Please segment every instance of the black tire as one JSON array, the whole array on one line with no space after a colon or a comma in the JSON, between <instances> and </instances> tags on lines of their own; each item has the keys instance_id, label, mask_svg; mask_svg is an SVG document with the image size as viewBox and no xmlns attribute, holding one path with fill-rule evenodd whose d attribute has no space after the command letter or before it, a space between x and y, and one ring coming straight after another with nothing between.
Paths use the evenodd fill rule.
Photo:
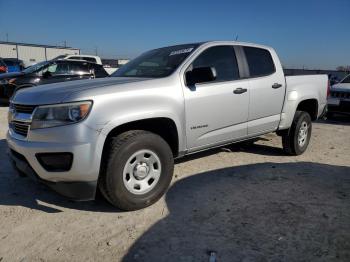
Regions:
<instances>
[{"instance_id":1,"label":"black tire","mask_svg":"<svg viewBox=\"0 0 350 262\"><path fill-rule=\"evenodd\" d=\"M306 112L302 111L297 111L295 114L294 119L292 125L289 130L288 130L282 134L282 140L283 148L286 153L290 155L299 155L303 154L306 150L308 146L311 136L312 128L312 124L310 115ZM303 123L306 123L308 127L308 131L306 139L304 144L303 145L299 145L298 140L299 131L301 128Z\"/></svg>"},{"instance_id":2,"label":"black tire","mask_svg":"<svg viewBox=\"0 0 350 262\"><path fill-rule=\"evenodd\" d=\"M163 138L156 134L147 131L139 130L131 130L123 133L112 139L106 161L99 178L99 188L104 197L113 205L123 210L130 211L144 208L151 205L161 198L168 188L172 178L174 165L173 155L169 145ZM150 150L156 154L160 161L161 167L161 173L158 181L150 191L144 194L134 194L128 190L124 183L123 172L128 160L132 155L141 150Z\"/></svg>"},{"instance_id":3,"label":"black tire","mask_svg":"<svg viewBox=\"0 0 350 262\"><path fill-rule=\"evenodd\" d=\"M327 112L327 116L326 114L327 118L327 119L331 119L334 118L334 113L332 112Z\"/></svg>"}]
</instances>

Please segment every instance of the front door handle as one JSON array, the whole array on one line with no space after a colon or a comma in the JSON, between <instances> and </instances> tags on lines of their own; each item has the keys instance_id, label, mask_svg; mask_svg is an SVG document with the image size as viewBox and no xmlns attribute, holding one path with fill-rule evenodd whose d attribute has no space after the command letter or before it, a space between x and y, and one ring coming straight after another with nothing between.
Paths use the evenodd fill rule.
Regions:
<instances>
[{"instance_id":1,"label":"front door handle","mask_svg":"<svg viewBox=\"0 0 350 262\"><path fill-rule=\"evenodd\" d=\"M247 89L242 88L238 88L234 90L233 93L236 94L242 94L248 91L247 90Z\"/></svg>"},{"instance_id":2,"label":"front door handle","mask_svg":"<svg viewBox=\"0 0 350 262\"><path fill-rule=\"evenodd\" d=\"M283 86L281 85L283 84L276 83L275 82L272 86L273 89L277 89Z\"/></svg>"}]
</instances>

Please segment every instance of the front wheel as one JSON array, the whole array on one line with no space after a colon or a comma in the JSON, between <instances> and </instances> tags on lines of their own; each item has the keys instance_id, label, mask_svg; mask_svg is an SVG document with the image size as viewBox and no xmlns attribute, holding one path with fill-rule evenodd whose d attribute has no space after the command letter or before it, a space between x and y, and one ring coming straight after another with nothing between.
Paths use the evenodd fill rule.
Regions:
<instances>
[{"instance_id":1,"label":"front wheel","mask_svg":"<svg viewBox=\"0 0 350 262\"><path fill-rule=\"evenodd\" d=\"M293 155L299 155L303 154L306 150L308 146L311 136L312 128L312 124L310 115L306 112L302 111L297 111L294 118L292 125L289 130L286 131L282 136L282 142L284 151L288 154Z\"/></svg>"},{"instance_id":2,"label":"front wheel","mask_svg":"<svg viewBox=\"0 0 350 262\"><path fill-rule=\"evenodd\" d=\"M163 138L156 134L147 131L139 130L134 130L123 133L112 139L106 167L100 176L99 186L102 193L109 202L115 206L123 210L137 210L149 206L158 200L166 191L171 181L173 172L174 165L172 152L168 144Z\"/></svg>"}]
</instances>

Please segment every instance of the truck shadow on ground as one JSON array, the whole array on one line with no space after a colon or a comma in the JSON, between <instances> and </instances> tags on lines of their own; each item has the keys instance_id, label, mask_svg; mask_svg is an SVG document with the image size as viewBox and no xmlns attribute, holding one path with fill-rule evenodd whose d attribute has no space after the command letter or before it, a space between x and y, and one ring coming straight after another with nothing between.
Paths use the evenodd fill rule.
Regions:
<instances>
[{"instance_id":1,"label":"truck shadow on ground","mask_svg":"<svg viewBox=\"0 0 350 262\"><path fill-rule=\"evenodd\" d=\"M134 243L122 261L208 261L210 252L216 252L219 261L350 261L350 167L321 164L309 162L298 162L296 163L265 163L226 168L202 173L180 180L171 187L166 195L166 201L169 212L168 216L155 224Z\"/></svg>"}]
</instances>

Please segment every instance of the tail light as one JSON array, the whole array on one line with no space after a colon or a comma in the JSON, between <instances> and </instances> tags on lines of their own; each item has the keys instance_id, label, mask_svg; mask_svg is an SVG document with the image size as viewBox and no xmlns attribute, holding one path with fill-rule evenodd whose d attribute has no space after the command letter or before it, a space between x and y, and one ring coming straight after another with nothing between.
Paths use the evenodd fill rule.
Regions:
<instances>
[{"instance_id":1,"label":"tail light","mask_svg":"<svg viewBox=\"0 0 350 262\"><path fill-rule=\"evenodd\" d=\"M5 66L0 66L0 72L7 73L7 67Z\"/></svg>"},{"instance_id":2,"label":"tail light","mask_svg":"<svg viewBox=\"0 0 350 262\"><path fill-rule=\"evenodd\" d=\"M327 90L327 99L330 95L330 82L328 79Z\"/></svg>"}]
</instances>

